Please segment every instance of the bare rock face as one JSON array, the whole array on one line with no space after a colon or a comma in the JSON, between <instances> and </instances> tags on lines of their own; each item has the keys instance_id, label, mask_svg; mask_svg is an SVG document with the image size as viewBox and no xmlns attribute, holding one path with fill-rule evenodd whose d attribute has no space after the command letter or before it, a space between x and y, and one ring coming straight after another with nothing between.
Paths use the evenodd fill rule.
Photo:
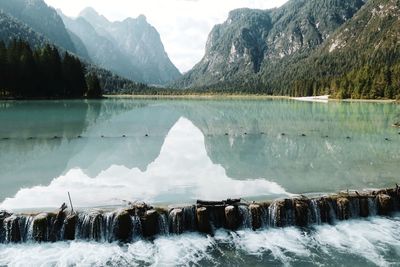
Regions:
<instances>
[{"instance_id":1,"label":"bare rock face","mask_svg":"<svg viewBox=\"0 0 400 267\"><path fill-rule=\"evenodd\" d=\"M78 18L74 19L61 15L67 28L81 39L83 43L88 49L89 55L93 62L101 66L114 71L123 77L131 79L137 82L141 82L149 84L163 85L181 77L179 70L173 64L166 53L158 31L151 25L147 21L145 16L141 15L136 18L128 18L122 21L111 22L91 8L87 8L79 14Z\"/></svg>"},{"instance_id":2,"label":"bare rock face","mask_svg":"<svg viewBox=\"0 0 400 267\"><path fill-rule=\"evenodd\" d=\"M308 1L289 1L280 8L269 10L259 10L244 8L231 11L227 20L222 24L216 25L209 35L207 43L205 56L192 70L187 73L176 84L181 87L204 87L226 83L249 78L255 78L255 82L261 78L256 74L263 73L263 69L267 69L276 65L280 66L294 57L308 55L310 51L316 50L328 39L330 35L357 12L365 4L363 0L340 1L318 0Z\"/></svg>"}]
</instances>

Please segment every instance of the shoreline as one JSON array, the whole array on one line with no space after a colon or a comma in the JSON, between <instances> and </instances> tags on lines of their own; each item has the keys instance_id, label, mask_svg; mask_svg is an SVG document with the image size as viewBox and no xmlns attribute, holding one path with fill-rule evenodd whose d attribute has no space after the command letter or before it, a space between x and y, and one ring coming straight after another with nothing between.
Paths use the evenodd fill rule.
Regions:
<instances>
[{"instance_id":1,"label":"shoreline","mask_svg":"<svg viewBox=\"0 0 400 267\"><path fill-rule=\"evenodd\" d=\"M322 101L311 101L313 100L305 101L299 100L299 97L284 96L280 96L248 94L198 94L156 95L145 94L141 95L122 94L120 95L104 95L100 98L20 98L0 97L1 102L30 101L56 101L93 100L122 99L140 99L144 100L146 99L155 100L159 99L166 100L289 100L305 102L313 102L317 103ZM329 98L328 102L358 103L370 103L393 104L400 104L400 100L392 99L345 99Z\"/></svg>"},{"instance_id":2,"label":"shoreline","mask_svg":"<svg viewBox=\"0 0 400 267\"><path fill-rule=\"evenodd\" d=\"M246 100L293 100L300 101L295 98L297 97L283 96L260 95L232 94L209 94L211 95L203 94L196 94L174 95L135 95L124 94L120 95L104 95L103 98L106 99L161 99L172 100L179 99L202 100L230 100L228 99L237 100L243 99ZM329 101L334 102L345 102L352 103L350 102L369 103L375 103L396 104L400 104L400 100L390 99L343 99L329 98L328 102Z\"/></svg>"}]
</instances>

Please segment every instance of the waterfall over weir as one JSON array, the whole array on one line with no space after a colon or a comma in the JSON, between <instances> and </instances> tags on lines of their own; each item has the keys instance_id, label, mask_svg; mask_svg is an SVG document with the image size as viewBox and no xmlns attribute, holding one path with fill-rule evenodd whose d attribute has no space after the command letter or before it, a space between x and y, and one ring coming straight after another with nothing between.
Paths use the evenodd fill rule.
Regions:
<instances>
[{"instance_id":1,"label":"waterfall over weir","mask_svg":"<svg viewBox=\"0 0 400 267\"><path fill-rule=\"evenodd\" d=\"M212 234L219 228L224 228L232 230L247 228L255 230L263 228L271 228L292 226L305 227L317 224L333 224L337 221L347 220L355 218L379 215L388 216L392 213L400 210L400 188L396 186L396 188L365 192L343 193L310 199L305 197L280 200L276 200L272 202L244 203L239 199L216 202L198 201L196 205L171 208L172 209L154 208L145 204L135 204L129 207L113 211L92 210L85 212L69 213L64 206L56 213L25 214L12 214L5 211L0 212L0 243L39 242L53 242L65 240L85 240L101 242L130 242L142 238L150 238L160 235L176 235L192 231Z\"/></svg>"}]
</instances>

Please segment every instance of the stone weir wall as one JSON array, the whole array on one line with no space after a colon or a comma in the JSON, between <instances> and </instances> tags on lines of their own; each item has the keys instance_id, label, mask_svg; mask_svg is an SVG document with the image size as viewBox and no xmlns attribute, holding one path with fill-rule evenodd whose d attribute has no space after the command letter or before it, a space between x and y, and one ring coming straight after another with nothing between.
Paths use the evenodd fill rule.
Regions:
<instances>
[{"instance_id":1,"label":"stone weir wall","mask_svg":"<svg viewBox=\"0 0 400 267\"><path fill-rule=\"evenodd\" d=\"M178 234L194 231L212 235L216 229L221 228L232 230L247 228L255 230L262 228L294 226L305 227L316 224L332 224L338 221L378 215L389 216L395 212L400 211L400 189L396 184L396 188L386 189L377 191L353 192L342 193L314 198L301 197L277 200L270 202L245 203L239 199L231 199L219 202L197 201L196 205L170 208L154 208L145 204L133 204L128 207L114 211L107 211L95 210L76 212L70 212L64 204L58 212L52 213L28 214L12 214L5 211L0 212L0 243L33 242L53 242L67 240L86 240L102 242L130 242L140 238L152 238L159 235Z\"/></svg>"}]
</instances>

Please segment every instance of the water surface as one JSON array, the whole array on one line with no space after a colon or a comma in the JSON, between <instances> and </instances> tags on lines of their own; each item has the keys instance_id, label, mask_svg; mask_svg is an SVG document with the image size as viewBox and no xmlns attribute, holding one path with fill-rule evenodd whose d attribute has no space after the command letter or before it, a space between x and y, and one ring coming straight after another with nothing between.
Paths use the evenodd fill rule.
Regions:
<instances>
[{"instance_id":1,"label":"water surface","mask_svg":"<svg viewBox=\"0 0 400 267\"><path fill-rule=\"evenodd\" d=\"M286 100L155 100L111 99L100 101L70 101L0 102L0 208L17 209L58 207L63 202L67 202L67 191L71 192L75 206L83 207L120 205L127 201L141 200L156 204L191 203L200 198L212 200L234 197L243 197L247 199L269 199L291 195L325 192L334 192L338 190L391 187L399 181L400 163L400 134L391 125L400 118L400 106L395 104L363 103L311 103Z\"/></svg>"}]
</instances>

